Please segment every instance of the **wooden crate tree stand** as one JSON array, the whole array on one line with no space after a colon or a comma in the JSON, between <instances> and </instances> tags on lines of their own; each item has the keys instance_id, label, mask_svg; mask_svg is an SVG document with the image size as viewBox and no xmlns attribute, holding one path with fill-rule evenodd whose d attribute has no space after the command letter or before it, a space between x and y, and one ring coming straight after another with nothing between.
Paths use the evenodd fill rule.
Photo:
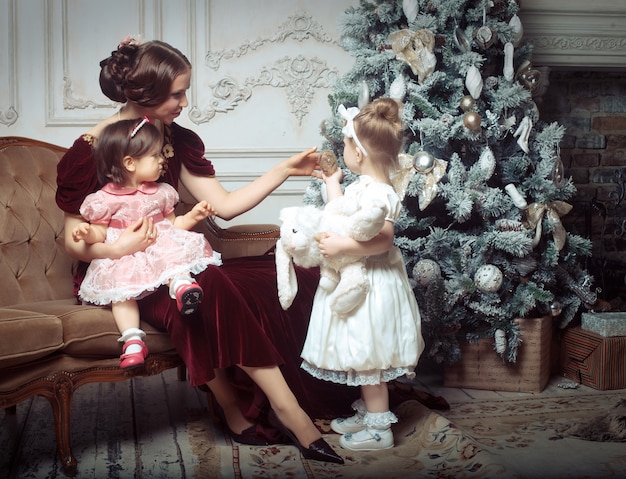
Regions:
<instances>
[{"instance_id":1,"label":"wooden crate tree stand","mask_svg":"<svg viewBox=\"0 0 626 479\"><path fill-rule=\"evenodd\" d=\"M552 319L549 315L544 317L515 319L520 326L522 342L518 348L517 361L513 363L508 362L495 352L492 339L485 338L475 343L461 343L462 360L457 363L444 367L444 386L451 387L519 392L541 392L549 381L551 370L551 358L550 349L552 337Z\"/></svg>"}]
</instances>

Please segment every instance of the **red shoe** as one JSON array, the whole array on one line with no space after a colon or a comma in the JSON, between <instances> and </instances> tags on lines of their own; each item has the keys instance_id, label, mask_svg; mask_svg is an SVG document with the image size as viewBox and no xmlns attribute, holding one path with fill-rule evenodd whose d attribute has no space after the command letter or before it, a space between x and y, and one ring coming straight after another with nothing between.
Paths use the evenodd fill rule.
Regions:
<instances>
[{"instance_id":1,"label":"red shoe","mask_svg":"<svg viewBox=\"0 0 626 479\"><path fill-rule=\"evenodd\" d=\"M195 313L203 297L203 289L195 282L184 284L178 287L176 291L176 300L178 309L182 315L187 315Z\"/></svg>"},{"instance_id":2,"label":"red shoe","mask_svg":"<svg viewBox=\"0 0 626 479\"><path fill-rule=\"evenodd\" d=\"M124 344L123 349L124 354L120 355L120 368L124 369L128 369L140 366L144 363L145 359L149 353L148 349L144 342L140 340L135 340L128 341ZM142 349L140 352L125 354L127 347L132 344L137 344L141 345Z\"/></svg>"}]
</instances>

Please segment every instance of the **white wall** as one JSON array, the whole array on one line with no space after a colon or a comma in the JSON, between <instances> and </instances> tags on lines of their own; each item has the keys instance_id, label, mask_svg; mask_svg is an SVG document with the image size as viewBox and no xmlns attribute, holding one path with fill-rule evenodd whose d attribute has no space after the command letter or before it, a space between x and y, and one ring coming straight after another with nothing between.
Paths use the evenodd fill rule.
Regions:
<instances>
[{"instance_id":1,"label":"white wall","mask_svg":"<svg viewBox=\"0 0 626 479\"><path fill-rule=\"evenodd\" d=\"M347 7L358 4L358 0L97 0L0 0L0 136L27 136L67 147L92 125L116 111L117 105L111 103L101 92L98 85L99 61L108 56L126 34L141 34L143 39L161 39L182 50L194 66L189 96L190 104L179 120L182 125L193 129L204 139L207 157L214 162L220 179L226 188L232 190L256 177L276 162L308 147L322 145L319 124L331 114L327 99L333 79L351 68L353 59L338 46L339 35L338 20ZM289 180L257 208L230 223L276 223L279 208L299 203L309 178Z\"/></svg>"}]
</instances>

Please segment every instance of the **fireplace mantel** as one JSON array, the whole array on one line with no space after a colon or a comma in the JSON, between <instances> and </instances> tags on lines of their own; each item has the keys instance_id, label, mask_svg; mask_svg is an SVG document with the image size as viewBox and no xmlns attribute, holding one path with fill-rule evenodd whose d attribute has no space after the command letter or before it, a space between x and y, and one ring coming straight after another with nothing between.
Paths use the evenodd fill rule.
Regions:
<instances>
[{"instance_id":1,"label":"fireplace mantel","mask_svg":"<svg viewBox=\"0 0 626 479\"><path fill-rule=\"evenodd\" d=\"M553 69L626 70L626 0L620 0L531 0L520 0L520 16L524 30L524 39L534 45L533 62L536 66L548 66Z\"/></svg>"}]
</instances>

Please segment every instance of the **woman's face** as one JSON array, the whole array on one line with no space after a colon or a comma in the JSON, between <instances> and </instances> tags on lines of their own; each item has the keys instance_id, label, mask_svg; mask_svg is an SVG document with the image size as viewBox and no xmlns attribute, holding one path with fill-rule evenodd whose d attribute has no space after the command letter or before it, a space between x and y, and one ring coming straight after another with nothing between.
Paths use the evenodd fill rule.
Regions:
<instances>
[{"instance_id":1,"label":"woman's face","mask_svg":"<svg viewBox=\"0 0 626 479\"><path fill-rule=\"evenodd\" d=\"M175 78L172 84L168 99L161 104L154 108L151 116L152 118L161 120L164 124L169 125L179 116L182 111L182 109L188 106L186 91L190 88L190 82L191 72L189 69L187 72L182 74Z\"/></svg>"}]
</instances>

